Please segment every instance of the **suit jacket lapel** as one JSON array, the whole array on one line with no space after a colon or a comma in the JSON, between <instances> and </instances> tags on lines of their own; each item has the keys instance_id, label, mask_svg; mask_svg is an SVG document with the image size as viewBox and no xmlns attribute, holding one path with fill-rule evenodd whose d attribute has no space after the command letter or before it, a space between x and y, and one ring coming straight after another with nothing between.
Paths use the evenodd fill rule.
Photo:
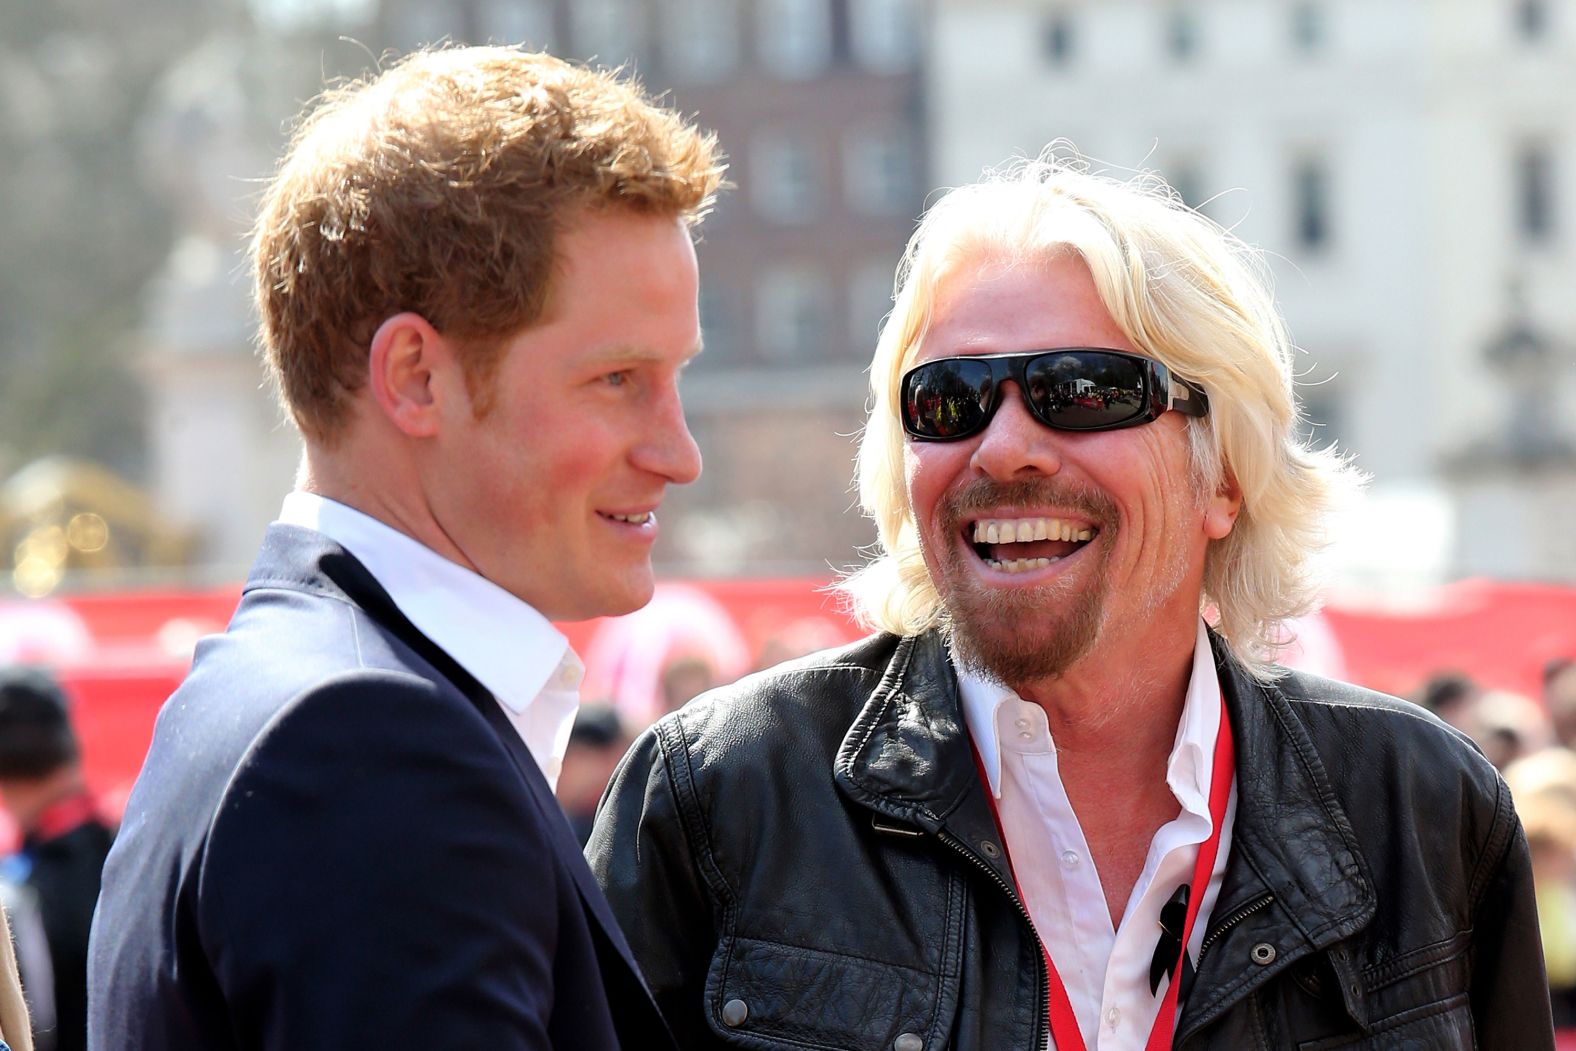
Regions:
<instances>
[{"instance_id":1,"label":"suit jacket lapel","mask_svg":"<svg viewBox=\"0 0 1576 1051\"><path fill-rule=\"evenodd\" d=\"M270 586L283 586L314 591L349 601L416 652L475 705L509 753L531 797L575 881L585 907L636 976L641 974L603 895L585 863L579 845L538 765L495 697L444 650L435 644L406 618L368 570L345 549L321 533L295 526L276 524L269 527L260 555L244 590Z\"/></svg>"}]
</instances>

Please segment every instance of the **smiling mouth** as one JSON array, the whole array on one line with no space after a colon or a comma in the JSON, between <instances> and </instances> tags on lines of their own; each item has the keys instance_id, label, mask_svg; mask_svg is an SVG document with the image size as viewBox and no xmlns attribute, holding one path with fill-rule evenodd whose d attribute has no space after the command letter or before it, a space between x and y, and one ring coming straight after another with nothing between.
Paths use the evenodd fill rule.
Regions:
<instances>
[{"instance_id":1,"label":"smiling mouth","mask_svg":"<svg viewBox=\"0 0 1576 1051\"><path fill-rule=\"evenodd\" d=\"M1085 522L1050 517L981 518L965 527L965 536L977 557L993 570L1009 573L1020 573L1045 568L1080 550L1098 534L1099 530Z\"/></svg>"},{"instance_id":2,"label":"smiling mouth","mask_svg":"<svg viewBox=\"0 0 1576 1051\"><path fill-rule=\"evenodd\" d=\"M613 521L635 525L644 525L655 521L655 514L651 511L629 514L619 514L599 512L603 517Z\"/></svg>"}]
</instances>

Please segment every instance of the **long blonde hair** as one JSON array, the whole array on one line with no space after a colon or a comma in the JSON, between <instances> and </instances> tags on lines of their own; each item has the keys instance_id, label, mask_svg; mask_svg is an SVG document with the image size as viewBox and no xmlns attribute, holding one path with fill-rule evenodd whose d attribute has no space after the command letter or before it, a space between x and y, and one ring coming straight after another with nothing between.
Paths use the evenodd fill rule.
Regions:
<instances>
[{"instance_id":1,"label":"long blonde hair","mask_svg":"<svg viewBox=\"0 0 1576 1051\"><path fill-rule=\"evenodd\" d=\"M877 524L880 554L839 585L865 626L903 634L919 633L943 622L944 606L924 563L904 480L904 436L898 416L898 382L923 340L939 291L949 277L982 261L1031 262L1073 253L1087 265L1104 306L1133 344L1209 394L1210 415L1188 420L1193 481L1204 491L1216 491L1229 475L1241 490L1243 505L1231 535L1208 548L1201 604L1234 654L1263 679L1278 673L1269 662L1286 637L1285 623L1313 608L1320 586L1313 556L1324 546L1328 511L1361 484L1360 474L1334 449L1315 449L1300 436L1293 386L1293 348L1269 290L1267 276L1256 252L1219 226L1181 204L1160 180L1146 175L1125 181L1090 173L1083 162L1046 154L950 192L925 214L898 267L894 311L878 342L871 368L872 405L857 456L861 504Z\"/></svg>"}]
</instances>

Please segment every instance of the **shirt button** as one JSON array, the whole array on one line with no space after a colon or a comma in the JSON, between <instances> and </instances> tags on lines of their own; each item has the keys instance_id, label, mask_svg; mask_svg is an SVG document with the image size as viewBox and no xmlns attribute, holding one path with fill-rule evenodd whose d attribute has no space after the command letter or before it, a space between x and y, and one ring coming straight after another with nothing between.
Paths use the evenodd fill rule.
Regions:
<instances>
[{"instance_id":1,"label":"shirt button","mask_svg":"<svg viewBox=\"0 0 1576 1051\"><path fill-rule=\"evenodd\" d=\"M1075 852L1069 849L1065 851L1061 854L1061 860L1064 867L1071 869L1077 866L1080 860L1080 856Z\"/></svg>"},{"instance_id":2,"label":"shirt button","mask_svg":"<svg viewBox=\"0 0 1576 1051\"><path fill-rule=\"evenodd\" d=\"M1020 732L1018 736L1022 739L1029 740L1033 738L1033 734L1026 730Z\"/></svg>"},{"instance_id":3,"label":"shirt button","mask_svg":"<svg viewBox=\"0 0 1576 1051\"><path fill-rule=\"evenodd\" d=\"M1106 1021L1108 1026L1113 1030L1117 1028L1120 1020L1120 1009L1113 1007L1106 1012Z\"/></svg>"}]
</instances>

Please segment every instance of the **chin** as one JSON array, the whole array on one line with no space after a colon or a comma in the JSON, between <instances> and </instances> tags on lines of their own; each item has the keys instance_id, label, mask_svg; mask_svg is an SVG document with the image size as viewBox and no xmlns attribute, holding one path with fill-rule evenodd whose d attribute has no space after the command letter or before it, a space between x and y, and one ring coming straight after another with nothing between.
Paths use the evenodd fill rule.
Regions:
<instances>
[{"instance_id":1,"label":"chin","mask_svg":"<svg viewBox=\"0 0 1576 1051\"><path fill-rule=\"evenodd\" d=\"M599 608L586 617L609 617L626 615L645 607L653 597L655 589L654 577L648 572L637 578L624 577L602 582L602 587L588 587L585 594L596 596L594 602Z\"/></svg>"}]
</instances>

